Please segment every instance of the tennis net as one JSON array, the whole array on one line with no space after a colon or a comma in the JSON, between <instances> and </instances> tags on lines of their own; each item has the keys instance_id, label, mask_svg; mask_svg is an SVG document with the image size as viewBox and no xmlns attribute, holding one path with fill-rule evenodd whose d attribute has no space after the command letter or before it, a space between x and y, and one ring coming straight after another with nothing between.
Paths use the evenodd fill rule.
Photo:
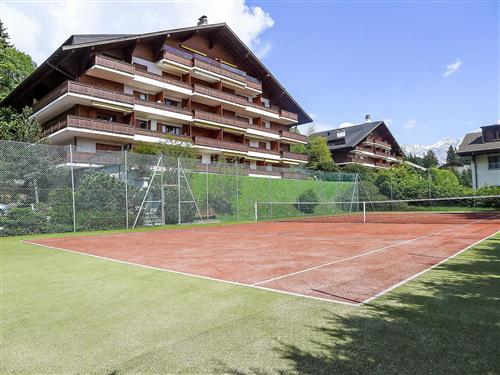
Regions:
<instances>
[{"instance_id":1,"label":"tennis net","mask_svg":"<svg viewBox=\"0 0 500 375\"><path fill-rule=\"evenodd\" d=\"M496 224L500 226L500 195L491 195L487 196L478 196L456 197L425 199L374 201L328 202L255 202L255 220L298 221L324 223L384 223L395 224L399 223L432 224L462 224L474 222L488 224Z\"/></svg>"}]
</instances>

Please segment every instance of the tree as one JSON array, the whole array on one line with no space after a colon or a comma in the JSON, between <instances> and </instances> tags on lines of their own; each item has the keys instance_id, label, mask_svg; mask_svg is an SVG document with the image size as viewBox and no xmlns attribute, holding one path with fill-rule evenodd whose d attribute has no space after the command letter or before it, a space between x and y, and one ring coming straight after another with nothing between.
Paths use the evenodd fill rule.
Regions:
<instances>
[{"instance_id":1,"label":"tree","mask_svg":"<svg viewBox=\"0 0 500 375\"><path fill-rule=\"evenodd\" d=\"M32 111L29 107L25 107L20 113L9 107L0 108L0 139L2 140L23 142L34 143L40 140L42 133L41 127L32 116Z\"/></svg>"},{"instance_id":2,"label":"tree","mask_svg":"<svg viewBox=\"0 0 500 375\"><path fill-rule=\"evenodd\" d=\"M321 165L331 163L333 163L332 157L325 138L318 136L309 136L308 143L306 147L306 151L309 158L309 167L313 169L319 169Z\"/></svg>"},{"instance_id":3,"label":"tree","mask_svg":"<svg viewBox=\"0 0 500 375\"><path fill-rule=\"evenodd\" d=\"M0 48L12 47L12 45L10 43L10 38L5 27L4 27L2 22L0 19Z\"/></svg>"},{"instance_id":4,"label":"tree","mask_svg":"<svg viewBox=\"0 0 500 375\"><path fill-rule=\"evenodd\" d=\"M0 22L0 100L4 99L16 86L35 70L36 65L30 56L18 50L10 44L8 33Z\"/></svg>"},{"instance_id":5,"label":"tree","mask_svg":"<svg viewBox=\"0 0 500 375\"><path fill-rule=\"evenodd\" d=\"M414 154L409 154L405 157L405 161L406 160L417 165L424 167L424 162L423 158Z\"/></svg>"},{"instance_id":6,"label":"tree","mask_svg":"<svg viewBox=\"0 0 500 375\"><path fill-rule=\"evenodd\" d=\"M424 155L423 160L423 166L426 168L433 168L438 166L438 160L435 154L432 150L428 150L426 154Z\"/></svg>"},{"instance_id":7,"label":"tree","mask_svg":"<svg viewBox=\"0 0 500 375\"><path fill-rule=\"evenodd\" d=\"M456 164L458 160L455 148L451 145L450 145L447 152L446 163L449 164Z\"/></svg>"}]
</instances>

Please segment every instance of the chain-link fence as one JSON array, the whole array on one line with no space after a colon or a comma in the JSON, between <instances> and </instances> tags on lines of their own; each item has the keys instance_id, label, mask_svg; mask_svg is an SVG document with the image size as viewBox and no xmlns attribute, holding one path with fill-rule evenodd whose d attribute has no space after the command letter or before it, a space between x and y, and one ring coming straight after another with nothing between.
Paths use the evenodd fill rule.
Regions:
<instances>
[{"instance_id":1,"label":"chain-link fence","mask_svg":"<svg viewBox=\"0 0 500 375\"><path fill-rule=\"evenodd\" d=\"M146 155L129 152L89 152L70 146L58 146L0 141L0 235L6 235L129 228L155 225L223 221L245 221L254 219L254 206L256 201L290 201L299 202L313 199L322 202L350 200L357 200L359 185L355 174L314 171L298 168L256 167L235 163L202 164L200 160L176 158L164 155Z\"/></svg>"}]
</instances>

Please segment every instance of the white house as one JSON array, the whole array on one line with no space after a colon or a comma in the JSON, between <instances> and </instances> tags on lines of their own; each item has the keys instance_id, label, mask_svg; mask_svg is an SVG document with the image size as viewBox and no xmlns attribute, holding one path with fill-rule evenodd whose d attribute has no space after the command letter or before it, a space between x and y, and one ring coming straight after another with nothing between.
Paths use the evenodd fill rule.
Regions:
<instances>
[{"instance_id":1,"label":"white house","mask_svg":"<svg viewBox=\"0 0 500 375\"><path fill-rule=\"evenodd\" d=\"M473 133L466 134L457 151L459 156L471 156L471 163L473 187L475 189L485 186L500 186L500 124L481 127L481 131Z\"/></svg>"}]
</instances>

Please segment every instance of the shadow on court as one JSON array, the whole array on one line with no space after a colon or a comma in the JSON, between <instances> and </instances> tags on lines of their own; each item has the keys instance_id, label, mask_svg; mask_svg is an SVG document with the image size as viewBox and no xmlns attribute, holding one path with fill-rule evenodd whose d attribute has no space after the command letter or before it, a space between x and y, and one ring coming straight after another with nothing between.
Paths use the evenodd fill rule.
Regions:
<instances>
[{"instance_id":1,"label":"shadow on court","mask_svg":"<svg viewBox=\"0 0 500 375\"><path fill-rule=\"evenodd\" d=\"M287 374L390 374L482 373L497 374L500 367L500 240L497 236L437 268L418 279L368 305L339 315L325 310L323 321L307 327L310 339L306 341L288 342L277 341L274 349L276 354L288 364L288 368L262 369L257 366L249 370L234 368L221 363L215 371L236 374L266 374L270 373Z\"/></svg>"}]
</instances>

